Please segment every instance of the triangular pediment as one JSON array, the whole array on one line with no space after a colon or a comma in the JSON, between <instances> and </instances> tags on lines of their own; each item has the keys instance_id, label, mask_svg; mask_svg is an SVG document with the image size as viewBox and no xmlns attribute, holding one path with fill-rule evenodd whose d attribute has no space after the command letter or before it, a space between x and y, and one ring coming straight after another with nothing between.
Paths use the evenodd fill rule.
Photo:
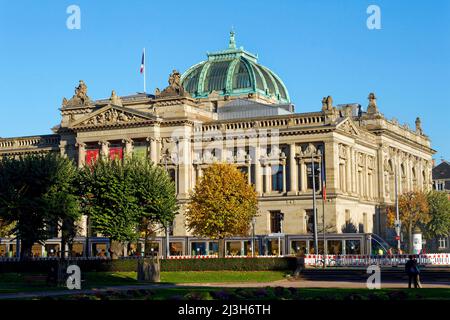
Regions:
<instances>
[{"instance_id":1,"label":"triangular pediment","mask_svg":"<svg viewBox=\"0 0 450 320\"><path fill-rule=\"evenodd\" d=\"M345 132L346 133L352 135L359 135L359 131L357 127L349 117L348 117L346 118L345 118L336 125L336 130Z\"/></svg>"},{"instance_id":2,"label":"triangular pediment","mask_svg":"<svg viewBox=\"0 0 450 320\"><path fill-rule=\"evenodd\" d=\"M159 118L157 116L138 111L124 107L110 104L97 110L84 117L73 122L70 126L71 129L86 127L91 127L128 124L143 122L149 122L157 120Z\"/></svg>"}]
</instances>

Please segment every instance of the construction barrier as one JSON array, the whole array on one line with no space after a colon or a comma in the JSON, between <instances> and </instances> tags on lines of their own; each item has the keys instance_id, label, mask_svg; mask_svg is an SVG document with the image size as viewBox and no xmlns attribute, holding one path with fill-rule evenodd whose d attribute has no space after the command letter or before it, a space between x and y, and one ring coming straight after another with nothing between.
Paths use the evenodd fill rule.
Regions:
<instances>
[{"instance_id":1,"label":"construction barrier","mask_svg":"<svg viewBox=\"0 0 450 320\"><path fill-rule=\"evenodd\" d=\"M353 267L374 265L387 266L396 266L403 265L409 260L409 255L331 255L306 255L304 259L304 264L307 266L326 266L340 266ZM450 265L450 254L424 254L420 255L413 255L417 260L418 264L423 266L430 265Z\"/></svg>"}]
</instances>

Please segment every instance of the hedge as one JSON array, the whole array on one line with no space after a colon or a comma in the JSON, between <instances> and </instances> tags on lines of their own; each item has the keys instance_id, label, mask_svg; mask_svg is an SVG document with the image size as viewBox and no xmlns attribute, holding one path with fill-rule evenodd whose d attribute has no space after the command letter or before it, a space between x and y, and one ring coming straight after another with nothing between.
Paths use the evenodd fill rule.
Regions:
<instances>
[{"instance_id":1,"label":"hedge","mask_svg":"<svg viewBox=\"0 0 450 320\"><path fill-rule=\"evenodd\" d=\"M161 271L219 271L223 270L246 271L292 271L296 269L297 262L295 257L272 257L270 258L222 258L176 259L160 260L161 264ZM102 271L125 272L137 270L137 259L97 260L71 260L69 264L77 264L83 272L95 271L102 272ZM11 272L48 272L52 266L55 267L59 264L57 260L38 260L34 261L0 261L0 273Z\"/></svg>"}]
</instances>

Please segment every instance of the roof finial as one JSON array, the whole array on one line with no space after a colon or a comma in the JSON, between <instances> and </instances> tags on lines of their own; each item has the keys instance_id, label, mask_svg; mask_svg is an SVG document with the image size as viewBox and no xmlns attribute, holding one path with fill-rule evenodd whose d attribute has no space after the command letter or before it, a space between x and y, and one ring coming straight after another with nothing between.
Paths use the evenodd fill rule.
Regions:
<instances>
[{"instance_id":1,"label":"roof finial","mask_svg":"<svg viewBox=\"0 0 450 320\"><path fill-rule=\"evenodd\" d=\"M235 34L233 26L231 27L230 36L229 45L229 49L236 49L235 36Z\"/></svg>"}]
</instances>

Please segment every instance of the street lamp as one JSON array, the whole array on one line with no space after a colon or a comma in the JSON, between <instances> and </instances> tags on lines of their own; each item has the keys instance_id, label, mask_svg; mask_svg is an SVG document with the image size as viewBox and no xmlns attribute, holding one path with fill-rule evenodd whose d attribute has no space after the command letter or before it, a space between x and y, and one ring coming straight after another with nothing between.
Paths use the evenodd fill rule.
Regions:
<instances>
[{"instance_id":1,"label":"street lamp","mask_svg":"<svg viewBox=\"0 0 450 320\"><path fill-rule=\"evenodd\" d=\"M169 229L169 221L166 221L165 231L166 233L166 245L164 257L167 259L170 255L170 251L169 244L170 246ZM169 155L167 151L164 155L165 169L167 174L168 174L168 170L167 165L168 157Z\"/></svg>"},{"instance_id":2,"label":"street lamp","mask_svg":"<svg viewBox=\"0 0 450 320\"><path fill-rule=\"evenodd\" d=\"M256 256L255 255L255 231L256 217L253 217L252 220L252 257Z\"/></svg>"}]
</instances>

